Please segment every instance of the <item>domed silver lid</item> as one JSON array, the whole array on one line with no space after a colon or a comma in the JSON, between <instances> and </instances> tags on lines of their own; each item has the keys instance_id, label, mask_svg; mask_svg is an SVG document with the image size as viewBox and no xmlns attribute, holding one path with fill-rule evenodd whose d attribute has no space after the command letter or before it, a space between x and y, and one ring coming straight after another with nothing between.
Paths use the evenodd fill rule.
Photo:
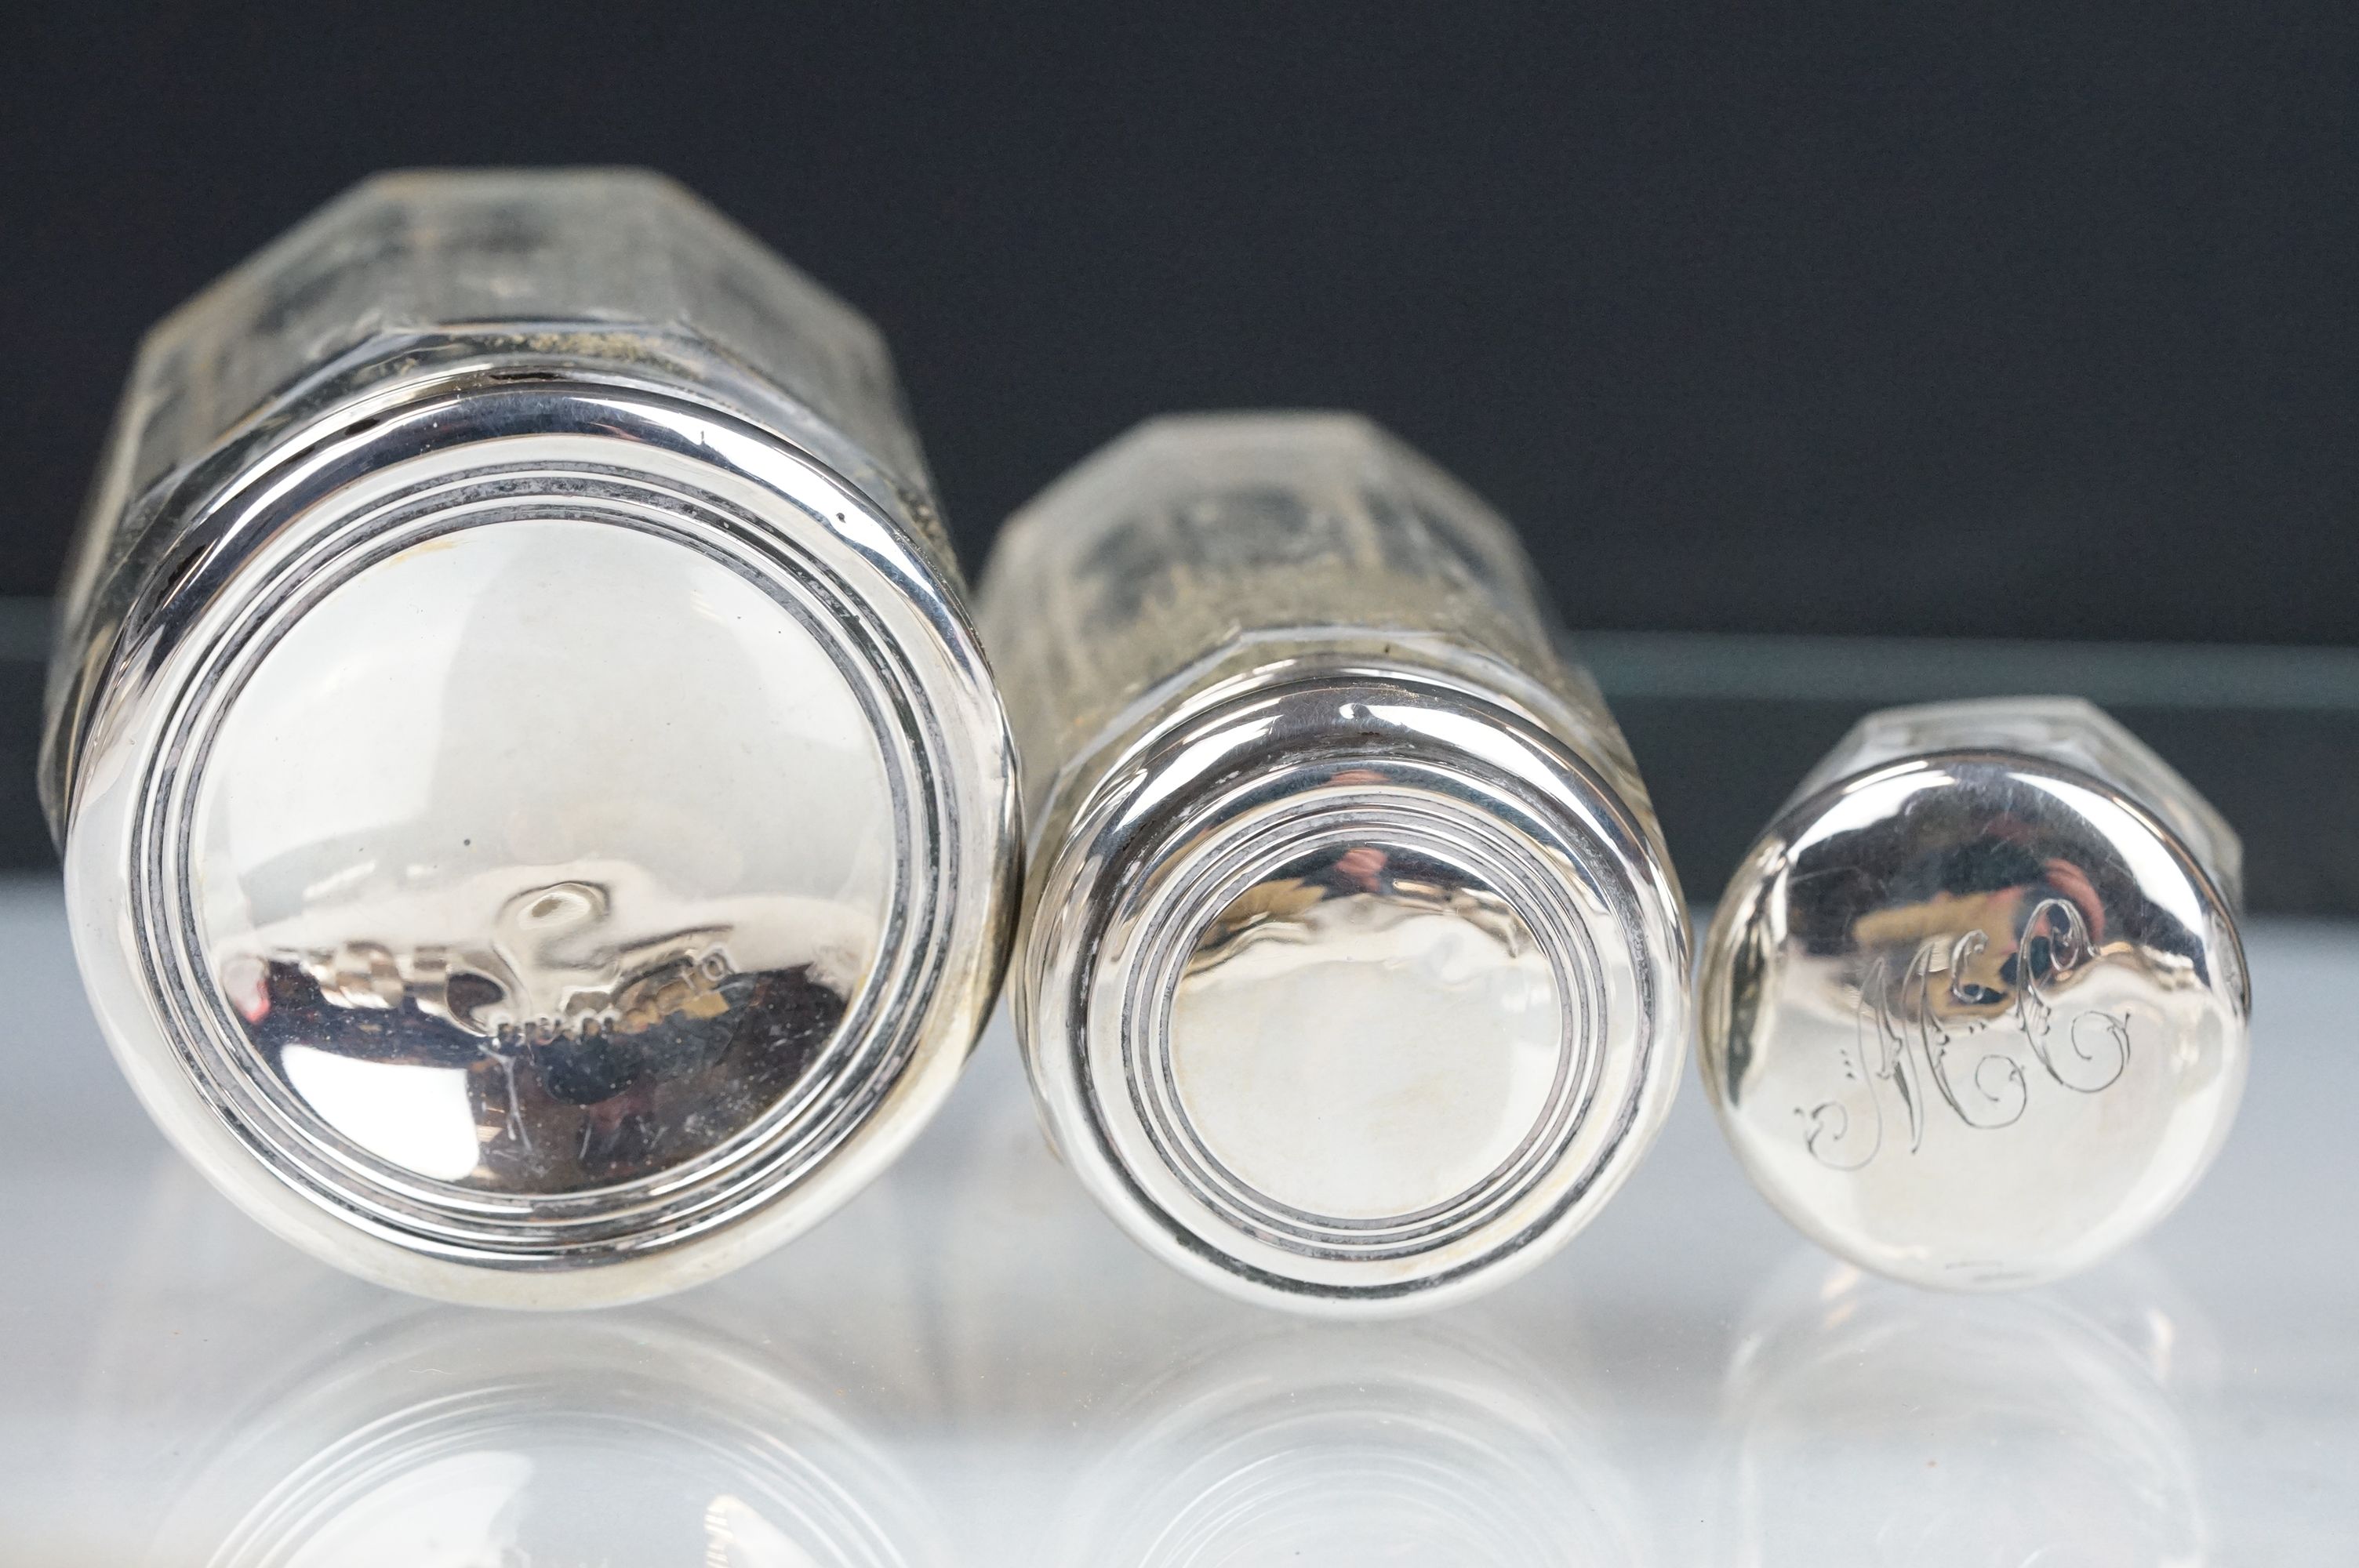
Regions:
<instances>
[{"instance_id":1,"label":"domed silver lid","mask_svg":"<svg viewBox=\"0 0 2359 1568\"><path fill-rule=\"evenodd\" d=\"M219 1184L281 1233L369 1277L435 1295L515 1304L579 1304L667 1291L734 1265L816 1220L892 1158L948 1091L995 990L1011 923L1013 770L1006 735L973 641L938 579L861 492L791 446L738 419L640 387L556 380L418 387L236 499L225 531L262 540L215 578L200 572L147 619L150 637L94 730L69 841L68 881L88 980L117 1053L153 1113Z\"/></svg>"},{"instance_id":2,"label":"domed silver lid","mask_svg":"<svg viewBox=\"0 0 2359 1568\"><path fill-rule=\"evenodd\" d=\"M1872 715L1821 765L1739 866L1705 942L1699 999L1702 1075L1723 1127L1751 1179L1795 1225L1849 1260L1916 1283L1969 1289L2022 1285L2069 1273L2139 1236L2177 1205L2207 1166L2233 1119L2247 1063L2248 989L2235 924L2238 849L2234 833L2185 782L2119 725L2085 701L2043 698L1944 704Z\"/></svg>"},{"instance_id":3,"label":"domed silver lid","mask_svg":"<svg viewBox=\"0 0 2359 1568\"><path fill-rule=\"evenodd\" d=\"M1678 894L1647 834L1616 795L1552 736L1484 694L1435 674L1350 664L1212 693L1110 767L1037 888L1018 999L1020 1028L1052 1138L1097 1198L1147 1248L1207 1283L1265 1304L1361 1315L1418 1310L1501 1282L1564 1242L1617 1187L1658 1127L1677 1082L1685 1016L1686 929Z\"/></svg>"}]
</instances>

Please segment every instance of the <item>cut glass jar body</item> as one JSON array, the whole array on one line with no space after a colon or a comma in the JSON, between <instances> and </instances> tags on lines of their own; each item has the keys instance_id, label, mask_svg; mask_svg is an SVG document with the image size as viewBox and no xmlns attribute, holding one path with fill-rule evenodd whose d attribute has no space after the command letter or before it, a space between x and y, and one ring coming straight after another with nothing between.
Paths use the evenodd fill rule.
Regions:
<instances>
[{"instance_id":1,"label":"cut glass jar body","mask_svg":"<svg viewBox=\"0 0 2359 1568\"><path fill-rule=\"evenodd\" d=\"M1018 1031L1049 1136L1096 1195L1149 1249L1217 1287L1267 1303L1336 1314L1413 1311L1503 1281L1561 1243L1612 1193L1661 1122L1683 1054L1687 938L1680 898L1626 748L1592 683L1558 651L1513 531L1462 486L1364 420L1335 414L1177 416L1149 423L1083 463L1008 523L984 579L982 616L1018 734L1038 832L1016 990Z\"/></svg>"},{"instance_id":2,"label":"cut glass jar body","mask_svg":"<svg viewBox=\"0 0 2359 1568\"><path fill-rule=\"evenodd\" d=\"M830 1211L902 1147L944 1095L991 1002L1013 923L1013 756L882 344L867 322L679 189L642 172L591 170L381 176L337 200L160 324L142 347L65 589L44 759L44 794L63 849L78 956L103 1030L150 1112L219 1185L280 1234L354 1271L427 1294L516 1305L589 1304L677 1289L749 1259Z\"/></svg>"}]
</instances>

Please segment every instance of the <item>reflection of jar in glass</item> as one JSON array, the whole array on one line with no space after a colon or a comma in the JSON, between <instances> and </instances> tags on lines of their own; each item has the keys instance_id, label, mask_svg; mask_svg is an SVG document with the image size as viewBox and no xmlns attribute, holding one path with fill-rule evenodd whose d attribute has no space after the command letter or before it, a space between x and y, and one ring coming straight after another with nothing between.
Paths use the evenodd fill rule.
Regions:
<instances>
[{"instance_id":1,"label":"reflection of jar in glass","mask_svg":"<svg viewBox=\"0 0 2359 1568\"><path fill-rule=\"evenodd\" d=\"M903 1147L947 1091L994 994L1012 920L1014 776L1005 725L958 601L959 582L879 339L864 320L676 186L641 172L404 174L367 181L160 324L141 350L66 589L44 772L83 973L106 1034L149 1111L220 1187L283 1237L377 1281L452 1299L557 1306L639 1297L697 1281L778 1243L839 1204Z\"/></svg>"},{"instance_id":2,"label":"reflection of jar in glass","mask_svg":"<svg viewBox=\"0 0 2359 1568\"><path fill-rule=\"evenodd\" d=\"M1548 1365L1527 1361L1498 1343L1391 1325L1300 1332L1288 1328L1218 1343L1104 1411L1091 1463L1077 1476L1043 1560L1076 1567L1257 1563L1434 1563L1518 1568L1538 1564L1625 1564L1654 1562L1628 1484L1596 1439L1595 1422Z\"/></svg>"},{"instance_id":3,"label":"reflection of jar in glass","mask_svg":"<svg viewBox=\"0 0 2359 1568\"><path fill-rule=\"evenodd\" d=\"M1016 987L1018 1027L1045 1120L1066 1160L1134 1237L1179 1268L1246 1298L1312 1310L1406 1311L1500 1281L1562 1243L1619 1184L1668 1109L1682 1052L1688 946L1684 912L1643 789L1593 684L1560 657L1509 526L1444 473L1360 418L1281 413L1158 419L1094 456L1009 522L987 574L981 613L1026 759L1038 837Z\"/></svg>"},{"instance_id":4,"label":"reflection of jar in glass","mask_svg":"<svg viewBox=\"0 0 2359 1568\"><path fill-rule=\"evenodd\" d=\"M2209 1550L2203 1481L2189 1430L2215 1416L2203 1369L2216 1346L2201 1313L2157 1271L2110 1268L2068 1288L2000 1296L1927 1292L1890 1283L1806 1254L1764 1281L1735 1324L1700 1505L1704 1543L1689 1560L1785 1568L1847 1563L1906 1563L1916 1568L2016 1563L2198 1564L2234 1557Z\"/></svg>"},{"instance_id":5,"label":"reflection of jar in glass","mask_svg":"<svg viewBox=\"0 0 2359 1568\"><path fill-rule=\"evenodd\" d=\"M915 1568L951 1562L933 1508L897 1463L817 1390L824 1385L745 1339L659 1313L525 1322L412 1310L408 1316L287 1347L230 1418L200 1433L141 1562L229 1568L322 1564L516 1563L695 1563L743 1568L824 1563L853 1568Z\"/></svg>"}]
</instances>

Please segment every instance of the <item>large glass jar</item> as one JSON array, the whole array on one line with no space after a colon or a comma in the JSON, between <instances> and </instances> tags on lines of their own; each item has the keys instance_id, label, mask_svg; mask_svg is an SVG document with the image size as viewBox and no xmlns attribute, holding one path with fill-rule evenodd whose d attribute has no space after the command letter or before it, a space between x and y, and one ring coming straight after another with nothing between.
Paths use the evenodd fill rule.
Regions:
<instances>
[{"instance_id":1,"label":"large glass jar","mask_svg":"<svg viewBox=\"0 0 2359 1568\"><path fill-rule=\"evenodd\" d=\"M159 324L142 346L65 589L43 772L81 964L104 1033L156 1120L222 1188L278 1233L360 1274L436 1296L514 1304L576 1304L644 1296L703 1279L777 1244L837 1205L902 1148L945 1094L992 1001L1013 922L1015 809L1011 750L883 344L865 320L676 185L640 171L403 173L363 183Z\"/></svg>"},{"instance_id":2,"label":"large glass jar","mask_svg":"<svg viewBox=\"0 0 2359 1568\"><path fill-rule=\"evenodd\" d=\"M1213 1285L1276 1305L1363 1314L1427 1306L1506 1279L1564 1241L1615 1188L1661 1124L1683 1055L1688 940L1683 907L1645 792L1596 687L1560 652L1513 531L1475 496L1364 419L1324 413L1159 418L1098 452L1010 520L985 574L981 615L1017 731L1038 834L1016 989L1018 1030L1049 1136L1099 1199L1149 1249Z\"/></svg>"}]
</instances>

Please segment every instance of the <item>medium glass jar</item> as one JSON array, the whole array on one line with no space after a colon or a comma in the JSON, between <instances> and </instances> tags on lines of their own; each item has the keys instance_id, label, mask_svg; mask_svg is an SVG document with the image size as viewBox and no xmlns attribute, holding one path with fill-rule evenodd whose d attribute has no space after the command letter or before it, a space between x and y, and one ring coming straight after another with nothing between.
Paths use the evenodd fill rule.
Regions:
<instances>
[{"instance_id":1,"label":"medium glass jar","mask_svg":"<svg viewBox=\"0 0 2359 1568\"><path fill-rule=\"evenodd\" d=\"M1012 926L1016 845L1013 754L883 344L866 321L679 187L640 171L403 173L364 182L160 323L141 347L64 591L43 773L81 965L104 1033L155 1119L223 1190L277 1233L361 1275L435 1296L512 1305L584 1305L692 1284L774 1246L834 1207L903 1147L946 1093L992 1001Z\"/></svg>"},{"instance_id":2,"label":"medium glass jar","mask_svg":"<svg viewBox=\"0 0 2359 1568\"><path fill-rule=\"evenodd\" d=\"M1683 1055L1689 946L1684 911L1644 789L1594 686L1558 650L1513 531L1475 496L1364 419L1329 414L1235 414L1153 420L1084 462L1009 521L984 580L981 615L1019 740L1037 834L1015 992L1018 1031L1049 1136L1099 1200L1148 1249L1211 1284L1274 1305L1364 1314L1428 1306L1506 1279L1565 1240L1620 1184L1666 1114Z\"/></svg>"}]
</instances>

